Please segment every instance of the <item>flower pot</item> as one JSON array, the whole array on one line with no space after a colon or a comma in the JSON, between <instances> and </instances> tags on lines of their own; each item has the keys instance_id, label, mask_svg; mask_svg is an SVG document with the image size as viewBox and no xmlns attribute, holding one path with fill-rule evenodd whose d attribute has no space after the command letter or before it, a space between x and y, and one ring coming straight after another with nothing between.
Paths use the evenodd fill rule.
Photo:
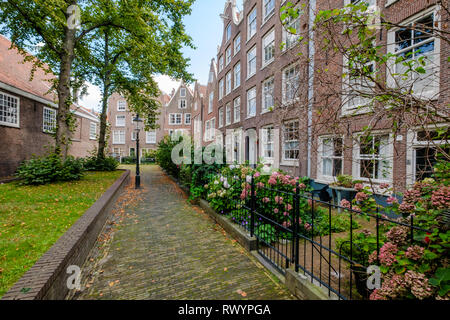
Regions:
<instances>
[{"instance_id":1,"label":"flower pot","mask_svg":"<svg viewBox=\"0 0 450 320\"><path fill-rule=\"evenodd\" d=\"M369 299L369 297L373 290L368 289L367 284L368 275L367 272L367 268L361 265L357 264L353 264L349 267L354 276L355 282L355 286L358 293L365 299Z\"/></svg>"}]
</instances>

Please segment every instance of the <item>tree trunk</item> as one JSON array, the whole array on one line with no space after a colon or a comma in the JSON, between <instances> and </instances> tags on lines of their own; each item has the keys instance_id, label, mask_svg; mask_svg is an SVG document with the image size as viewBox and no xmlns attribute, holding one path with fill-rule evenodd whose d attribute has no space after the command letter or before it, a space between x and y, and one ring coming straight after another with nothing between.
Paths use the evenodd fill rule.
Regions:
<instances>
[{"instance_id":1,"label":"tree trunk","mask_svg":"<svg viewBox=\"0 0 450 320\"><path fill-rule=\"evenodd\" d=\"M107 116L108 102L111 80L110 78L111 74L109 70L108 71L109 65L109 40L108 33L109 32L105 31L105 46L104 59L105 74L103 80L103 89L102 106L102 110L100 120L100 131L98 145L98 151L97 158L105 158L106 136L106 129L107 125L106 120Z\"/></svg>"},{"instance_id":2,"label":"tree trunk","mask_svg":"<svg viewBox=\"0 0 450 320\"><path fill-rule=\"evenodd\" d=\"M65 37L63 45L63 51L61 55L61 61L58 86L57 90L58 92L58 102L57 123L55 135L55 151L61 154L64 158L67 158L71 136L71 124L74 115L71 112L70 108L72 103L70 85L70 79L72 64L74 58L75 36L76 30L65 27Z\"/></svg>"}]
</instances>

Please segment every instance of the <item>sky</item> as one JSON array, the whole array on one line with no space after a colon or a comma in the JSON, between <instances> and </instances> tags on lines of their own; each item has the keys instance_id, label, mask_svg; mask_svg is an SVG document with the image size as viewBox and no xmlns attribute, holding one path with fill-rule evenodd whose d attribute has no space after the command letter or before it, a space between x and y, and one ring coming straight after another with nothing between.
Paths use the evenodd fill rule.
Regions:
<instances>
[{"instance_id":1,"label":"sky","mask_svg":"<svg viewBox=\"0 0 450 320\"><path fill-rule=\"evenodd\" d=\"M186 16L184 20L187 34L191 36L195 49L184 48L183 52L186 57L191 59L188 71L202 84L207 84L211 59L215 57L217 53L217 47L220 43L223 29L223 22L219 15L223 13L226 0L196 0L192 7L192 12L190 16ZM80 99L80 104L89 109L100 110L101 93L98 87L89 84L88 95ZM155 78L159 85L161 90L167 93L171 92L173 88L177 89L179 82L164 75L157 75ZM237 0L238 5L243 1Z\"/></svg>"}]
</instances>

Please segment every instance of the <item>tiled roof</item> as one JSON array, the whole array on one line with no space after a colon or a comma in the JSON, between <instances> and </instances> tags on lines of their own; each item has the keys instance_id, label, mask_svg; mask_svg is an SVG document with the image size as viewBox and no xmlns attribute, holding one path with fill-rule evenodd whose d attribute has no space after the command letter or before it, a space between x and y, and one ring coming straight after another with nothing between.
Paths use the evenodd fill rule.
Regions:
<instances>
[{"instance_id":1,"label":"tiled roof","mask_svg":"<svg viewBox=\"0 0 450 320\"><path fill-rule=\"evenodd\" d=\"M11 46L11 41L0 34L0 81L8 85L37 96L51 102L55 102L57 96L52 93L48 93L51 83L47 81L55 77L53 74L47 74L41 69L37 69L34 74L34 78L30 82L30 77L32 66L31 62L22 63L24 58L15 48L9 49Z\"/></svg>"}]
</instances>

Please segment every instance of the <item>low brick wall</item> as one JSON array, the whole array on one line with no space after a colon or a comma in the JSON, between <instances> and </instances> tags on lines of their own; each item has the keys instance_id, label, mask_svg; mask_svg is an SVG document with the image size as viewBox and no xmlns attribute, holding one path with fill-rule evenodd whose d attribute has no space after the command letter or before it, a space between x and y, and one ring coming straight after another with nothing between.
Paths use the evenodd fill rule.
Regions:
<instances>
[{"instance_id":1,"label":"low brick wall","mask_svg":"<svg viewBox=\"0 0 450 320\"><path fill-rule=\"evenodd\" d=\"M106 221L110 208L114 203L114 201L130 178L130 171L126 169L123 174L84 214L36 263L3 297L2 300L61 300L65 298L69 290L67 287L67 280L70 275L67 271L68 266L74 265L82 267L87 257Z\"/></svg>"}]
</instances>

